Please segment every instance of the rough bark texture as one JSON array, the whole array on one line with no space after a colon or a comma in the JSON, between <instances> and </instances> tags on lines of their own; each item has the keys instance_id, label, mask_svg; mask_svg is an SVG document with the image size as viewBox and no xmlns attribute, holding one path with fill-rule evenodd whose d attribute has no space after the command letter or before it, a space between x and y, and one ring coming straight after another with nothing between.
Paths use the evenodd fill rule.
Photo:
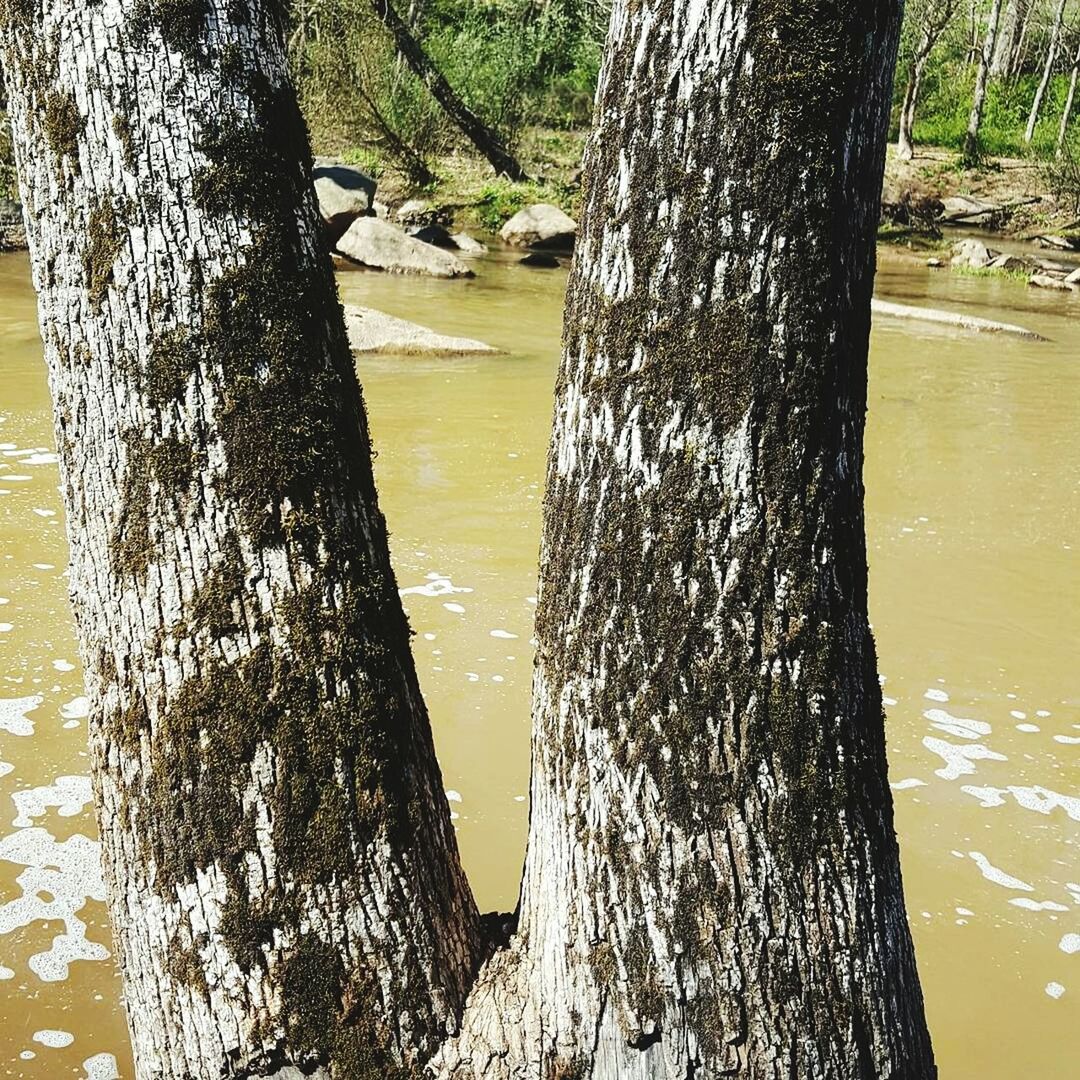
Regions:
<instances>
[{"instance_id":1,"label":"rough bark texture","mask_svg":"<svg viewBox=\"0 0 1080 1080\"><path fill-rule=\"evenodd\" d=\"M1011 77L1016 74L1032 10L1034 6L1033 0L1009 0L1003 11L1000 32L995 46L990 74L994 77Z\"/></svg>"},{"instance_id":2,"label":"rough bark texture","mask_svg":"<svg viewBox=\"0 0 1080 1080\"><path fill-rule=\"evenodd\" d=\"M1002 4L1002 0L993 0L981 53L979 59L971 111L963 149L963 158L969 165L977 163L981 159L980 133L991 63L998 34Z\"/></svg>"},{"instance_id":3,"label":"rough bark texture","mask_svg":"<svg viewBox=\"0 0 1080 1080\"><path fill-rule=\"evenodd\" d=\"M72 554L71 586L92 707L90 746L111 909L140 1079L257 1076L405 1077L454 1026L478 950L477 914L462 875L374 492L367 427L313 195L306 135L286 73L281 6L268 0L141 0L137 3L0 0L0 48L8 84L55 417Z\"/></svg>"},{"instance_id":4,"label":"rough bark texture","mask_svg":"<svg viewBox=\"0 0 1080 1080\"><path fill-rule=\"evenodd\" d=\"M395 9L391 0L372 0L374 11L391 34L399 53L451 119L467 137L480 154L488 160L497 174L518 181L528 179L525 170L504 145L498 135L470 110L425 52Z\"/></svg>"},{"instance_id":5,"label":"rough bark texture","mask_svg":"<svg viewBox=\"0 0 1080 1080\"><path fill-rule=\"evenodd\" d=\"M586 171L583 219L570 286L544 519L529 841L516 936L483 969L457 1037L436 1057L438 1075L461 1080L789 1078L927 1078L935 1075L905 911L886 769L882 705L866 605L867 578L861 477L874 242L901 4L892 0L704 0L623 0L615 6Z\"/></svg>"},{"instance_id":6,"label":"rough bark texture","mask_svg":"<svg viewBox=\"0 0 1080 1080\"><path fill-rule=\"evenodd\" d=\"M897 154L900 160L910 161L914 155L913 129L925 70L931 55L938 41L952 20L957 0L933 0L922 12L925 22L915 51L910 61L904 95L900 110Z\"/></svg>"},{"instance_id":7,"label":"rough bark texture","mask_svg":"<svg viewBox=\"0 0 1080 1080\"><path fill-rule=\"evenodd\" d=\"M1030 144L1033 139L1044 99L1052 78L1054 66L1057 60L1064 17L1067 0L1059 0L1051 30L1043 72L1030 112L1025 132L1025 143Z\"/></svg>"}]
</instances>

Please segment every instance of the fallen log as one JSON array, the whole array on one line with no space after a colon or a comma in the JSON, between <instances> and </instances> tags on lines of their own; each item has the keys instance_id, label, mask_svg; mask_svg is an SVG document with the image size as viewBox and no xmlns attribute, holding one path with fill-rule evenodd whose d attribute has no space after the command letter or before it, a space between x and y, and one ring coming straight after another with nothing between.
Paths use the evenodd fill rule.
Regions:
<instances>
[{"instance_id":1,"label":"fallen log","mask_svg":"<svg viewBox=\"0 0 1080 1080\"><path fill-rule=\"evenodd\" d=\"M871 306L874 314L898 319L938 324L978 333L991 333L1015 336L1034 341L1044 341L1048 340L1040 334L1022 327L942 310L908 306L878 299L874 299Z\"/></svg>"}]
</instances>

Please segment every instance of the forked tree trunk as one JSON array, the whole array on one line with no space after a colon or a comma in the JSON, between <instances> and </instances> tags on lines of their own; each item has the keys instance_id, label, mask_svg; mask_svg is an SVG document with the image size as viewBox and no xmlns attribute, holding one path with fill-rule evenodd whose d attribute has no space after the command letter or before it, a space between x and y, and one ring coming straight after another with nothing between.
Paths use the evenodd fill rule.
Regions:
<instances>
[{"instance_id":1,"label":"forked tree trunk","mask_svg":"<svg viewBox=\"0 0 1080 1080\"><path fill-rule=\"evenodd\" d=\"M405 1077L453 1028L479 953L478 918L462 875L374 491L367 426L313 197L305 129L287 79L280 5L269 0L73 4L65 0L0 0L0 47L7 78L51 390L72 553L71 585L92 710L90 748L109 897L139 1078L214 1079L225 1076Z\"/></svg>"},{"instance_id":2,"label":"forked tree trunk","mask_svg":"<svg viewBox=\"0 0 1080 1080\"><path fill-rule=\"evenodd\" d=\"M1069 88L1060 123L1056 148L1056 156L1060 159L1063 155L1076 96L1077 84L1080 77L1080 44L1078 44L1077 51L1074 57L1071 71Z\"/></svg>"},{"instance_id":3,"label":"forked tree trunk","mask_svg":"<svg viewBox=\"0 0 1080 1080\"><path fill-rule=\"evenodd\" d=\"M941 0L936 4L931 4L924 13L926 24L920 37L916 51L911 60L900 113L897 155L900 160L909 161L914 157L913 129L924 73L930 57L938 41L951 21L955 8L955 0Z\"/></svg>"},{"instance_id":4,"label":"forked tree trunk","mask_svg":"<svg viewBox=\"0 0 1080 1080\"><path fill-rule=\"evenodd\" d=\"M990 66L998 33L1002 4L1002 0L993 0L982 48L979 58L971 112L965 137L962 156L966 165L975 166L981 159L980 133L985 105Z\"/></svg>"},{"instance_id":5,"label":"forked tree trunk","mask_svg":"<svg viewBox=\"0 0 1080 1080\"><path fill-rule=\"evenodd\" d=\"M1009 0L1003 11L1000 30L994 51L990 74L994 78L1010 77L1014 75L1016 59L1020 51L1033 4L1031 0Z\"/></svg>"},{"instance_id":6,"label":"forked tree trunk","mask_svg":"<svg viewBox=\"0 0 1080 1080\"><path fill-rule=\"evenodd\" d=\"M867 610L862 464L874 243L901 5L891 0L709 0L692 8L669 0L619 0L613 15L586 168L584 212L570 285L544 516L529 841L516 937L484 967L456 1038L437 1056L437 1075L458 1080L685 1080L708 1077L923 1080L935 1074L904 904L886 768L882 706Z\"/></svg>"},{"instance_id":7,"label":"forked tree trunk","mask_svg":"<svg viewBox=\"0 0 1080 1080\"><path fill-rule=\"evenodd\" d=\"M1033 139L1044 99L1051 80L1058 53L1062 27L1067 0L1059 0L1051 32L1043 73L1033 102L1025 132L1025 143L1030 144Z\"/></svg>"}]
</instances>

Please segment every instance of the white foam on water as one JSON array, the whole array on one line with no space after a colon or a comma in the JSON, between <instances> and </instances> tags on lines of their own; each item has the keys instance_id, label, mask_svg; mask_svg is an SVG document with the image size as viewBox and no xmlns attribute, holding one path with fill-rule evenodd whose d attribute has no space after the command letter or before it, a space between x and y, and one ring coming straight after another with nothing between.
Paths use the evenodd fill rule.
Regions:
<instances>
[{"instance_id":1,"label":"white foam on water","mask_svg":"<svg viewBox=\"0 0 1080 1080\"><path fill-rule=\"evenodd\" d=\"M1041 710L1037 710L1035 716L1043 718L1047 718L1051 716L1051 714L1049 711L1040 709Z\"/></svg>"},{"instance_id":2,"label":"white foam on water","mask_svg":"<svg viewBox=\"0 0 1080 1080\"><path fill-rule=\"evenodd\" d=\"M1054 741L1060 744L1073 745L1080 745L1080 737L1075 737L1063 735L1054 735Z\"/></svg>"},{"instance_id":3,"label":"white foam on water","mask_svg":"<svg viewBox=\"0 0 1080 1080\"><path fill-rule=\"evenodd\" d=\"M465 614L465 609L462 605L455 603L444 603L443 606L446 610L452 613L461 614Z\"/></svg>"},{"instance_id":4,"label":"white foam on water","mask_svg":"<svg viewBox=\"0 0 1080 1080\"><path fill-rule=\"evenodd\" d=\"M0 906L0 936L42 921L59 921L65 923L65 932L55 936L49 949L31 956L28 961L29 968L43 983L67 980L70 964L77 960L104 961L110 955L104 946L86 939L86 924L76 916L88 899L104 902L105 896L98 843L79 833L59 842L42 827L30 827L0 838L0 859L27 867L15 880L23 894Z\"/></svg>"},{"instance_id":5,"label":"white foam on water","mask_svg":"<svg viewBox=\"0 0 1080 1080\"><path fill-rule=\"evenodd\" d=\"M957 915L968 917L974 917L974 912L968 909L961 907L956 907L954 910Z\"/></svg>"},{"instance_id":6,"label":"white foam on water","mask_svg":"<svg viewBox=\"0 0 1080 1080\"><path fill-rule=\"evenodd\" d=\"M990 734L992 730L991 725L981 721L953 716L944 709L929 709L923 714L932 724L937 729L958 737L972 739Z\"/></svg>"},{"instance_id":7,"label":"white foam on water","mask_svg":"<svg viewBox=\"0 0 1080 1080\"><path fill-rule=\"evenodd\" d=\"M61 706L60 713L62 717L69 720L86 718L89 714L89 702L87 697L83 696L78 696L71 701Z\"/></svg>"},{"instance_id":8,"label":"white foam on water","mask_svg":"<svg viewBox=\"0 0 1080 1080\"><path fill-rule=\"evenodd\" d=\"M1017 878L994 866L984 854L973 851L968 853L979 869L985 879L1006 888L1017 891L1034 892L1033 886Z\"/></svg>"},{"instance_id":9,"label":"white foam on water","mask_svg":"<svg viewBox=\"0 0 1080 1080\"><path fill-rule=\"evenodd\" d=\"M89 776L67 775L57 777L52 785L30 788L14 792L11 797L16 806L18 813L12 824L17 828L32 827L34 818L43 816L49 807L57 807L59 815L63 817L77 816L93 799L91 782Z\"/></svg>"},{"instance_id":10,"label":"white foam on water","mask_svg":"<svg viewBox=\"0 0 1080 1080\"><path fill-rule=\"evenodd\" d=\"M891 697L883 696L882 701L885 706L890 707L897 705L897 700Z\"/></svg>"},{"instance_id":11,"label":"white foam on water","mask_svg":"<svg viewBox=\"0 0 1080 1080\"><path fill-rule=\"evenodd\" d=\"M512 633L502 629L494 629L490 631L490 637L507 640L517 640L518 635Z\"/></svg>"},{"instance_id":12,"label":"white foam on water","mask_svg":"<svg viewBox=\"0 0 1080 1080\"><path fill-rule=\"evenodd\" d=\"M55 569L55 564L38 563L33 564L34 568L42 571L46 571Z\"/></svg>"},{"instance_id":13,"label":"white foam on water","mask_svg":"<svg viewBox=\"0 0 1080 1080\"><path fill-rule=\"evenodd\" d=\"M445 793L448 801L462 803L462 797L460 793L452 789L448 789Z\"/></svg>"},{"instance_id":14,"label":"white foam on water","mask_svg":"<svg viewBox=\"0 0 1080 1080\"><path fill-rule=\"evenodd\" d=\"M0 965L0 981L8 981L14 979L15 973L13 970L2 965Z\"/></svg>"},{"instance_id":15,"label":"white foam on water","mask_svg":"<svg viewBox=\"0 0 1080 1080\"><path fill-rule=\"evenodd\" d=\"M107 1053L100 1053L82 1062L85 1075L81 1080L120 1080L117 1061L114 1055Z\"/></svg>"},{"instance_id":16,"label":"white foam on water","mask_svg":"<svg viewBox=\"0 0 1080 1080\"><path fill-rule=\"evenodd\" d=\"M19 1055L22 1060L32 1060L36 1058L36 1053L31 1050L24 1050Z\"/></svg>"},{"instance_id":17,"label":"white foam on water","mask_svg":"<svg viewBox=\"0 0 1080 1080\"><path fill-rule=\"evenodd\" d=\"M1041 731L1039 726L1029 723L1015 724L1016 730L1026 733L1037 733Z\"/></svg>"},{"instance_id":18,"label":"white foam on water","mask_svg":"<svg viewBox=\"0 0 1080 1080\"><path fill-rule=\"evenodd\" d=\"M27 482L33 479L31 475L11 474L4 474L4 482Z\"/></svg>"},{"instance_id":19,"label":"white foam on water","mask_svg":"<svg viewBox=\"0 0 1080 1080\"><path fill-rule=\"evenodd\" d=\"M1022 807L1048 816L1056 809L1062 809L1072 820L1080 822L1080 797L1063 795L1040 786L1028 787L1010 786L1008 790Z\"/></svg>"},{"instance_id":20,"label":"white foam on water","mask_svg":"<svg viewBox=\"0 0 1080 1080\"><path fill-rule=\"evenodd\" d=\"M945 691L935 688L930 688L925 691L924 696L927 699L943 703L949 701L949 695Z\"/></svg>"},{"instance_id":21,"label":"white foam on water","mask_svg":"<svg viewBox=\"0 0 1080 1080\"><path fill-rule=\"evenodd\" d=\"M0 761L0 779L14 771L14 765L8 762Z\"/></svg>"},{"instance_id":22,"label":"white foam on water","mask_svg":"<svg viewBox=\"0 0 1080 1080\"><path fill-rule=\"evenodd\" d=\"M33 513L38 516L44 518L51 518L56 516L56 511L43 508L33 508Z\"/></svg>"},{"instance_id":23,"label":"white foam on water","mask_svg":"<svg viewBox=\"0 0 1080 1080\"><path fill-rule=\"evenodd\" d=\"M906 778L906 779L893 783L890 786L895 790L905 790L927 786L925 781L917 778Z\"/></svg>"},{"instance_id":24,"label":"white foam on water","mask_svg":"<svg viewBox=\"0 0 1080 1080\"><path fill-rule=\"evenodd\" d=\"M473 589L454 585L449 577L438 573L428 573L426 584L408 587L399 590L400 595L420 595L430 597L435 597L453 594L464 594L473 593Z\"/></svg>"},{"instance_id":25,"label":"white foam on water","mask_svg":"<svg viewBox=\"0 0 1080 1080\"><path fill-rule=\"evenodd\" d=\"M1059 949L1066 954L1071 955L1080 952L1080 934L1074 933L1069 933L1064 935L1059 943Z\"/></svg>"},{"instance_id":26,"label":"white foam on water","mask_svg":"<svg viewBox=\"0 0 1080 1080\"><path fill-rule=\"evenodd\" d=\"M14 629L13 624L4 622L6 623L0 623L0 633L7 633Z\"/></svg>"},{"instance_id":27,"label":"white foam on water","mask_svg":"<svg viewBox=\"0 0 1080 1080\"><path fill-rule=\"evenodd\" d=\"M20 463L25 466L41 466L58 464L59 458L57 454L50 452L36 452L27 457L23 458Z\"/></svg>"},{"instance_id":28,"label":"white foam on water","mask_svg":"<svg viewBox=\"0 0 1080 1080\"><path fill-rule=\"evenodd\" d=\"M71 1045L74 1041L74 1034L58 1029L44 1029L33 1033L32 1040L51 1048L62 1048Z\"/></svg>"},{"instance_id":29,"label":"white foam on water","mask_svg":"<svg viewBox=\"0 0 1080 1080\"><path fill-rule=\"evenodd\" d=\"M979 760L1008 761L1007 757L991 750L980 744L975 744L958 746L927 735L923 740L923 745L945 761L945 767L935 770L935 774L945 780L953 780L976 772L976 767L972 762Z\"/></svg>"},{"instance_id":30,"label":"white foam on water","mask_svg":"<svg viewBox=\"0 0 1080 1080\"><path fill-rule=\"evenodd\" d=\"M52 666L56 671L63 672L69 672L75 670L75 666L66 660L62 659L52 661Z\"/></svg>"},{"instance_id":31,"label":"white foam on water","mask_svg":"<svg viewBox=\"0 0 1080 1080\"><path fill-rule=\"evenodd\" d=\"M1017 897L1009 900L1011 905L1028 910L1035 911L1043 911L1066 912L1070 909L1067 906L1050 900L1039 902L1026 897Z\"/></svg>"},{"instance_id":32,"label":"white foam on water","mask_svg":"<svg viewBox=\"0 0 1080 1080\"><path fill-rule=\"evenodd\" d=\"M960 789L966 794L971 795L978 799L983 807L988 808L1003 806L1006 801L1004 797L1005 790L992 787L980 787L972 785L965 785Z\"/></svg>"},{"instance_id":33,"label":"white foam on water","mask_svg":"<svg viewBox=\"0 0 1080 1080\"><path fill-rule=\"evenodd\" d=\"M21 736L30 736L34 734L34 721L28 718L27 714L34 711L41 705L43 699L39 694L34 696L12 699L0 699L0 729L12 735Z\"/></svg>"},{"instance_id":34,"label":"white foam on water","mask_svg":"<svg viewBox=\"0 0 1080 1080\"><path fill-rule=\"evenodd\" d=\"M1057 982L1051 981L1045 986L1045 993L1052 998L1056 1000L1063 996L1067 989L1061 984Z\"/></svg>"}]
</instances>

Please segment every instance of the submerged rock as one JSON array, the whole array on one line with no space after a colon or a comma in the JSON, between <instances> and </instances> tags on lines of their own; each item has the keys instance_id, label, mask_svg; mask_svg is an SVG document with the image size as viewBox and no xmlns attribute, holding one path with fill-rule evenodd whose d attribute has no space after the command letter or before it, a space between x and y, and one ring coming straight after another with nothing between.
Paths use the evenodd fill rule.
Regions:
<instances>
[{"instance_id":1,"label":"submerged rock","mask_svg":"<svg viewBox=\"0 0 1080 1080\"><path fill-rule=\"evenodd\" d=\"M1069 292L1074 291L1075 287L1067 283L1065 279L1045 273L1038 272L1031 275L1029 282L1029 286L1050 290Z\"/></svg>"},{"instance_id":2,"label":"submerged rock","mask_svg":"<svg viewBox=\"0 0 1080 1080\"><path fill-rule=\"evenodd\" d=\"M27 242L21 204L7 199L0 199L0 251L25 249Z\"/></svg>"},{"instance_id":3,"label":"submerged rock","mask_svg":"<svg viewBox=\"0 0 1080 1080\"><path fill-rule=\"evenodd\" d=\"M367 267L395 273L420 274L444 278L473 277L473 271L454 254L407 235L399 227L375 217L358 218L338 241L337 250L355 262Z\"/></svg>"},{"instance_id":4,"label":"submerged rock","mask_svg":"<svg viewBox=\"0 0 1080 1080\"><path fill-rule=\"evenodd\" d=\"M875 316L884 316L905 320L937 324L974 332L1015 336L1034 341L1046 341L1043 336L1026 328L1006 323L1001 323L959 313L900 304L874 298L872 302L872 310Z\"/></svg>"},{"instance_id":5,"label":"submerged rock","mask_svg":"<svg viewBox=\"0 0 1080 1080\"><path fill-rule=\"evenodd\" d=\"M501 238L510 245L555 250L568 251L572 249L576 235L577 223L558 207L550 204L536 204L520 211L507 221L500 232Z\"/></svg>"},{"instance_id":6,"label":"submerged rock","mask_svg":"<svg viewBox=\"0 0 1080 1080\"><path fill-rule=\"evenodd\" d=\"M370 309L345 305L346 325L351 349L357 353L375 353L379 352L430 356L447 355L491 354L499 351L486 344L470 339L441 335L428 328Z\"/></svg>"},{"instance_id":7,"label":"submerged rock","mask_svg":"<svg viewBox=\"0 0 1080 1080\"><path fill-rule=\"evenodd\" d=\"M466 233L462 232L453 234L452 238L458 250L464 255L479 255L486 254L488 250L487 246Z\"/></svg>"},{"instance_id":8,"label":"submerged rock","mask_svg":"<svg viewBox=\"0 0 1080 1080\"><path fill-rule=\"evenodd\" d=\"M356 168L339 164L317 164L313 170L314 185L321 213L331 244L336 243L354 221L372 212L377 182Z\"/></svg>"},{"instance_id":9,"label":"submerged rock","mask_svg":"<svg viewBox=\"0 0 1080 1080\"><path fill-rule=\"evenodd\" d=\"M527 267L557 269L561 265L557 257L547 252L539 251L537 252L532 252L520 260L520 265Z\"/></svg>"}]
</instances>

